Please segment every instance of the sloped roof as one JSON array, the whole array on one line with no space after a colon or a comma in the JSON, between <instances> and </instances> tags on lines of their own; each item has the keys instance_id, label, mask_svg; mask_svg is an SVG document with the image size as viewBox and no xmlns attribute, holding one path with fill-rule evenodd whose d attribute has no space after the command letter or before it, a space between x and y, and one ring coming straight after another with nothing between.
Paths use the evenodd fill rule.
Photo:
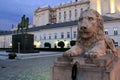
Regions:
<instances>
[{"instance_id":1,"label":"sloped roof","mask_svg":"<svg viewBox=\"0 0 120 80\"><path fill-rule=\"evenodd\" d=\"M41 30L46 29L58 28L69 27L73 26L78 24L78 21L70 21L68 22L59 23L49 24L45 25L36 27L29 28L28 32L32 32ZM104 21L106 22L107 21L120 20L120 18L116 18L105 16L103 16ZM14 33L15 32L9 31L0 31L0 35L6 35ZM24 29L24 31L25 31L25 30Z\"/></svg>"},{"instance_id":2,"label":"sloped roof","mask_svg":"<svg viewBox=\"0 0 120 80\"><path fill-rule=\"evenodd\" d=\"M12 31L0 31L0 35L5 35L12 34Z\"/></svg>"},{"instance_id":3,"label":"sloped roof","mask_svg":"<svg viewBox=\"0 0 120 80\"><path fill-rule=\"evenodd\" d=\"M59 23L49 24L41 26L30 28L29 27L29 32L34 31L43 30L41 29L46 29L57 28L66 27L70 26L77 25L78 21L69 21L71 22L67 22Z\"/></svg>"},{"instance_id":4,"label":"sloped roof","mask_svg":"<svg viewBox=\"0 0 120 80\"><path fill-rule=\"evenodd\" d=\"M120 20L120 18L111 17L107 16L103 16L103 18L105 22L108 21Z\"/></svg>"},{"instance_id":5,"label":"sloped roof","mask_svg":"<svg viewBox=\"0 0 120 80\"><path fill-rule=\"evenodd\" d=\"M32 28L29 29L29 32L36 31L44 29L48 29L55 28L68 27L73 26L78 24L78 21L70 21L68 22L59 23L49 24L45 25ZM105 16L103 16L104 21L111 21L116 20L120 20L120 18L116 18Z\"/></svg>"}]
</instances>

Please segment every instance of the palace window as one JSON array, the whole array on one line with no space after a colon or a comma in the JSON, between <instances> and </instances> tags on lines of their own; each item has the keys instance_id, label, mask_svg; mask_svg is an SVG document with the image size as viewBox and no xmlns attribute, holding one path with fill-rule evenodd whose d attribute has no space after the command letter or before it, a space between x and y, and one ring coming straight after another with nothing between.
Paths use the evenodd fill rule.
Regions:
<instances>
[{"instance_id":1,"label":"palace window","mask_svg":"<svg viewBox=\"0 0 120 80\"><path fill-rule=\"evenodd\" d=\"M40 40L42 39L41 35L39 36Z\"/></svg>"},{"instance_id":2,"label":"palace window","mask_svg":"<svg viewBox=\"0 0 120 80\"><path fill-rule=\"evenodd\" d=\"M67 32L67 38L70 38L70 32Z\"/></svg>"},{"instance_id":3,"label":"palace window","mask_svg":"<svg viewBox=\"0 0 120 80\"><path fill-rule=\"evenodd\" d=\"M51 39L51 34L49 34L49 39Z\"/></svg>"},{"instance_id":4,"label":"palace window","mask_svg":"<svg viewBox=\"0 0 120 80\"><path fill-rule=\"evenodd\" d=\"M75 18L77 18L77 9L75 9Z\"/></svg>"},{"instance_id":5,"label":"palace window","mask_svg":"<svg viewBox=\"0 0 120 80\"><path fill-rule=\"evenodd\" d=\"M59 20L61 20L61 12L59 12Z\"/></svg>"},{"instance_id":6,"label":"palace window","mask_svg":"<svg viewBox=\"0 0 120 80\"><path fill-rule=\"evenodd\" d=\"M104 31L106 36L107 34L108 36L108 29L105 29Z\"/></svg>"},{"instance_id":7,"label":"palace window","mask_svg":"<svg viewBox=\"0 0 120 80\"><path fill-rule=\"evenodd\" d=\"M114 43L115 47L118 47L118 42L116 42Z\"/></svg>"},{"instance_id":8,"label":"palace window","mask_svg":"<svg viewBox=\"0 0 120 80\"><path fill-rule=\"evenodd\" d=\"M74 38L78 37L77 36L76 31L74 31Z\"/></svg>"},{"instance_id":9,"label":"palace window","mask_svg":"<svg viewBox=\"0 0 120 80\"><path fill-rule=\"evenodd\" d=\"M81 8L81 13L83 10L83 8Z\"/></svg>"},{"instance_id":10,"label":"palace window","mask_svg":"<svg viewBox=\"0 0 120 80\"><path fill-rule=\"evenodd\" d=\"M55 33L54 36L55 39L57 39L57 33Z\"/></svg>"},{"instance_id":11,"label":"palace window","mask_svg":"<svg viewBox=\"0 0 120 80\"><path fill-rule=\"evenodd\" d=\"M66 11L64 11L64 20L66 20Z\"/></svg>"},{"instance_id":12,"label":"palace window","mask_svg":"<svg viewBox=\"0 0 120 80\"><path fill-rule=\"evenodd\" d=\"M80 15L83 11L83 8L80 9Z\"/></svg>"},{"instance_id":13,"label":"palace window","mask_svg":"<svg viewBox=\"0 0 120 80\"><path fill-rule=\"evenodd\" d=\"M34 39L35 40L37 40L37 36L35 34Z\"/></svg>"},{"instance_id":14,"label":"palace window","mask_svg":"<svg viewBox=\"0 0 120 80\"><path fill-rule=\"evenodd\" d=\"M71 21L71 10L69 10L69 18Z\"/></svg>"},{"instance_id":15,"label":"palace window","mask_svg":"<svg viewBox=\"0 0 120 80\"><path fill-rule=\"evenodd\" d=\"M64 33L62 31L61 36L62 40L64 37Z\"/></svg>"},{"instance_id":16,"label":"palace window","mask_svg":"<svg viewBox=\"0 0 120 80\"><path fill-rule=\"evenodd\" d=\"M46 40L46 35L44 33L44 40Z\"/></svg>"},{"instance_id":17,"label":"palace window","mask_svg":"<svg viewBox=\"0 0 120 80\"><path fill-rule=\"evenodd\" d=\"M114 28L114 35L118 35L118 29L116 28Z\"/></svg>"}]
</instances>

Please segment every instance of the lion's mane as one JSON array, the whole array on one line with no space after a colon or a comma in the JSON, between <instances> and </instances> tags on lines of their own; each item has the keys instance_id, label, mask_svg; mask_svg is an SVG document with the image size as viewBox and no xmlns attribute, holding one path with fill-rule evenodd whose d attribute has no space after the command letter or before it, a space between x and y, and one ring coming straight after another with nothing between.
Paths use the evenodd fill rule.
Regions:
<instances>
[{"instance_id":1,"label":"lion's mane","mask_svg":"<svg viewBox=\"0 0 120 80\"><path fill-rule=\"evenodd\" d=\"M79 24L77 32L78 34L77 39L77 43L75 43L83 46L90 46L97 42L97 41L102 40L105 38L104 33L103 20L102 16L96 11L92 9L90 9L83 12L88 12L89 14L89 11L93 13L94 16L95 14L96 18L94 19L98 19L96 21L97 27L96 25L97 29L92 36L93 37L88 38L90 39L85 39L81 37L81 35L79 31L79 26L82 26L80 25ZM79 19L79 21L80 21L80 20Z\"/></svg>"}]
</instances>

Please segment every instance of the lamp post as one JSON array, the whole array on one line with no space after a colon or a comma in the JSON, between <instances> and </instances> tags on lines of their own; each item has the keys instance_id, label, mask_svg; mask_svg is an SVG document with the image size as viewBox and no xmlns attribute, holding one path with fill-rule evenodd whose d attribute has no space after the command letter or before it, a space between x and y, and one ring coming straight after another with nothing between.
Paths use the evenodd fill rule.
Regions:
<instances>
[{"instance_id":1,"label":"lamp post","mask_svg":"<svg viewBox=\"0 0 120 80\"><path fill-rule=\"evenodd\" d=\"M20 53L20 42L18 42L18 53Z\"/></svg>"},{"instance_id":2,"label":"lamp post","mask_svg":"<svg viewBox=\"0 0 120 80\"><path fill-rule=\"evenodd\" d=\"M2 41L2 48L4 48L4 38Z\"/></svg>"},{"instance_id":3,"label":"lamp post","mask_svg":"<svg viewBox=\"0 0 120 80\"><path fill-rule=\"evenodd\" d=\"M3 48L5 48L5 35L4 37L3 44L4 42Z\"/></svg>"}]
</instances>

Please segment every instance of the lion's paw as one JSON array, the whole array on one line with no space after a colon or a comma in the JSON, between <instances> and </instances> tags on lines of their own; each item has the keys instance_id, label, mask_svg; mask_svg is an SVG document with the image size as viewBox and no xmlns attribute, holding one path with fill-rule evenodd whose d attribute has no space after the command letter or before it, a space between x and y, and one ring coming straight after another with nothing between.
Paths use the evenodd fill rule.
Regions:
<instances>
[{"instance_id":1,"label":"lion's paw","mask_svg":"<svg viewBox=\"0 0 120 80\"><path fill-rule=\"evenodd\" d=\"M86 52L85 55L86 58L97 58L98 57L98 53L94 51L88 51L90 52Z\"/></svg>"},{"instance_id":2,"label":"lion's paw","mask_svg":"<svg viewBox=\"0 0 120 80\"><path fill-rule=\"evenodd\" d=\"M70 50L66 51L63 55L63 56L68 57L72 57L77 53L73 52L75 51Z\"/></svg>"}]
</instances>

